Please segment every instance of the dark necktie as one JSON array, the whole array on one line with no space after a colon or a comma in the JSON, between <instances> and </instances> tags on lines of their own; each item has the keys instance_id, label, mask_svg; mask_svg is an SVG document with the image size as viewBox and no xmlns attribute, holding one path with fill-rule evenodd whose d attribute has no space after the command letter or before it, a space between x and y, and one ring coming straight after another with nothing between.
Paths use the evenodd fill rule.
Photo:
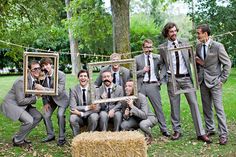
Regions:
<instances>
[{"instance_id":1,"label":"dark necktie","mask_svg":"<svg viewBox=\"0 0 236 157\"><path fill-rule=\"evenodd\" d=\"M176 73L178 76L180 67L179 59L179 55L178 51L175 51L176 63ZM174 43L176 42L173 42L174 48L177 48L176 44Z\"/></svg>"},{"instance_id":2,"label":"dark necktie","mask_svg":"<svg viewBox=\"0 0 236 157\"><path fill-rule=\"evenodd\" d=\"M85 95L86 89L82 89L82 95L83 101L83 105L84 107L87 103L86 102L86 93Z\"/></svg>"},{"instance_id":3,"label":"dark necktie","mask_svg":"<svg viewBox=\"0 0 236 157\"><path fill-rule=\"evenodd\" d=\"M206 57L206 46L207 45L203 44L203 55L204 59L203 57L204 61Z\"/></svg>"},{"instance_id":4,"label":"dark necktie","mask_svg":"<svg viewBox=\"0 0 236 157\"><path fill-rule=\"evenodd\" d=\"M113 73L113 83L116 84L116 73Z\"/></svg>"},{"instance_id":5,"label":"dark necktie","mask_svg":"<svg viewBox=\"0 0 236 157\"><path fill-rule=\"evenodd\" d=\"M111 88L108 88L108 90L107 97L110 98L111 98Z\"/></svg>"},{"instance_id":6,"label":"dark necktie","mask_svg":"<svg viewBox=\"0 0 236 157\"><path fill-rule=\"evenodd\" d=\"M51 76L48 76L48 81L49 79L48 84L49 82L49 87L51 87Z\"/></svg>"},{"instance_id":7,"label":"dark necktie","mask_svg":"<svg viewBox=\"0 0 236 157\"><path fill-rule=\"evenodd\" d=\"M147 66L149 67L148 76L148 82L150 82L151 74L150 60L150 55L147 55Z\"/></svg>"},{"instance_id":8,"label":"dark necktie","mask_svg":"<svg viewBox=\"0 0 236 157\"><path fill-rule=\"evenodd\" d=\"M37 82L33 81L32 86L32 90L35 90L35 83Z\"/></svg>"}]
</instances>

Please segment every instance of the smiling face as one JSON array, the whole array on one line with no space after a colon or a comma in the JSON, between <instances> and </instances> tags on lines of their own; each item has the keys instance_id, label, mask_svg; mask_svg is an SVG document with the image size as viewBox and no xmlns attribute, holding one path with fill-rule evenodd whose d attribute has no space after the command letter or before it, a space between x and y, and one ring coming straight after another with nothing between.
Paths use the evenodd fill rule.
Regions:
<instances>
[{"instance_id":1,"label":"smiling face","mask_svg":"<svg viewBox=\"0 0 236 157\"><path fill-rule=\"evenodd\" d=\"M142 48L144 53L147 55L149 55L153 50L153 44L148 42L146 42L144 43Z\"/></svg>"},{"instance_id":2,"label":"smiling face","mask_svg":"<svg viewBox=\"0 0 236 157\"><path fill-rule=\"evenodd\" d=\"M80 83L80 84L82 87L86 87L88 85L89 79L88 74L85 72L82 73L81 72L78 78Z\"/></svg>"},{"instance_id":3,"label":"smiling face","mask_svg":"<svg viewBox=\"0 0 236 157\"><path fill-rule=\"evenodd\" d=\"M42 71L47 71L50 76L52 72L52 65L49 63L46 64L42 64L41 67L42 65Z\"/></svg>"},{"instance_id":4,"label":"smiling face","mask_svg":"<svg viewBox=\"0 0 236 157\"><path fill-rule=\"evenodd\" d=\"M112 75L110 71L106 71L102 73L102 80L105 86L109 87L111 84L113 80L113 79Z\"/></svg>"},{"instance_id":5,"label":"smiling face","mask_svg":"<svg viewBox=\"0 0 236 157\"><path fill-rule=\"evenodd\" d=\"M176 27L175 26L171 28L168 30L168 32L167 36L168 40L173 41L175 41L177 38L177 32L178 32Z\"/></svg>"},{"instance_id":6,"label":"smiling face","mask_svg":"<svg viewBox=\"0 0 236 157\"><path fill-rule=\"evenodd\" d=\"M31 76L34 78L38 78L40 75L41 69L39 64L37 63L33 63L35 64L31 64L30 69Z\"/></svg>"},{"instance_id":7,"label":"smiling face","mask_svg":"<svg viewBox=\"0 0 236 157\"><path fill-rule=\"evenodd\" d=\"M133 81L129 81L127 82L126 83L125 88L125 92L127 96L133 95L133 89L134 85Z\"/></svg>"},{"instance_id":8,"label":"smiling face","mask_svg":"<svg viewBox=\"0 0 236 157\"><path fill-rule=\"evenodd\" d=\"M207 32L203 32L201 28L199 29L197 29L196 33L197 31L197 36L198 40L202 43L204 43L208 40L209 36L208 38L208 33Z\"/></svg>"}]
</instances>

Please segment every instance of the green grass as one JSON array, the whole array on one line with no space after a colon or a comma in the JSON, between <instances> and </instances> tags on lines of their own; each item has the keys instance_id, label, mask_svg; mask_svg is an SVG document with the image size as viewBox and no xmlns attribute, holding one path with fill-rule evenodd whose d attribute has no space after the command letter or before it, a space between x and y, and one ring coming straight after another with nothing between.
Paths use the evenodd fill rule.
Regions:
<instances>
[{"instance_id":1,"label":"green grass","mask_svg":"<svg viewBox=\"0 0 236 157\"><path fill-rule=\"evenodd\" d=\"M236 156L236 122L235 118L236 104L236 69L232 69L231 74L227 82L224 86L223 91L223 100L225 111L227 117L227 121L229 132L229 143L225 146L220 146L218 143L218 135L213 136L213 144L208 145L196 140L196 136L191 116L189 107L184 96L181 97L181 115L182 129L183 135L180 140L176 141L172 141L168 139L161 136L158 126L155 126L152 130L155 140L152 145L148 147L148 155L151 156ZM18 129L20 125L20 122L14 122L8 119L2 115L0 115L0 156L7 156L11 157L16 156L53 156L58 157L71 156L71 150L69 144L63 147L58 147L55 142L44 144L40 143L41 139L45 137L46 133L43 121L30 134L28 138L33 142L33 147L29 149L23 148L18 148L12 147L11 139L14 134ZM169 131L172 133L170 118L170 108L169 101L166 89L166 86L162 86L161 93L164 113L166 118ZM0 103L2 102L4 97L7 93L11 87L17 76L12 76L8 77L0 77L1 90L0 91ZM67 90L77 84L77 80L75 76L67 75L67 81L66 88ZM66 131L68 143L70 143L72 138L72 132L69 126L68 118L69 116L69 112L67 109L66 116L67 120ZM54 127L57 137L58 135L58 128L57 124L56 111L52 118L54 123ZM38 100L37 104L37 108L42 112L42 102ZM198 93L198 100L201 112L202 114L202 110L200 101L199 90Z\"/></svg>"}]
</instances>

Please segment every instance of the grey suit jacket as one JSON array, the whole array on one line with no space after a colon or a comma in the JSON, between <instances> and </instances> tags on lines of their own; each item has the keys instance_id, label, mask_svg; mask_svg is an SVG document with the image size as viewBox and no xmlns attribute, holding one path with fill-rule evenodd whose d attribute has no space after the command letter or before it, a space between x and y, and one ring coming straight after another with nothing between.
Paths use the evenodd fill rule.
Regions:
<instances>
[{"instance_id":1,"label":"grey suit jacket","mask_svg":"<svg viewBox=\"0 0 236 157\"><path fill-rule=\"evenodd\" d=\"M138 99L135 99L134 102L134 106L131 108L130 113L132 116L137 117L142 120L144 120L148 118L150 116L155 116L155 114L151 112L151 110L148 104L148 102L146 96L141 93L138 93ZM128 108L128 104L125 102L124 101L123 108L123 113L125 110L127 106ZM125 117L123 118L127 119L130 117Z\"/></svg>"},{"instance_id":2,"label":"grey suit jacket","mask_svg":"<svg viewBox=\"0 0 236 157\"><path fill-rule=\"evenodd\" d=\"M145 71L143 69L145 66L145 55L143 54L139 54L141 55L135 56L136 63L137 77L138 92L139 90L140 92L141 85L143 84L143 80L145 75ZM160 56L156 54L152 54L153 58L154 66L155 75L156 75L158 81L160 78L159 74L160 68Z\"/></svg>"},{"instance_id":3,"label":"grey suit jacket","mask_svg":"<svg viewBox=\"0 0 236 157\"><path fill-rule=\"evenodd\" d=\"M75 88L70 89L70 94L69 98L70 102L69 105L70 103L70 108L72 109L76 109L84 113L84 117L86 117L93 113L97 112L95 111L87 110L86 112L85 107L87 106L83 106L82 101L83 103L82 98L82 91L80 86L79 84L74 87ZM87 98L86 96L87 104L87 105L91 105L92 101L91 103L90 95L90 91L88 89L87 94Z\"/></svg>"},{"instance_id":4,"label":"grey suit jacket","mask_svg":"<svg viewBox=\"0 0 236 157\"><path fill-rule=\"evenodd\" d=\"M198 75L199 83L201 84L203 80L208 88L211 88L218 84L220 82L226 82L227 78L229 75L231 67L231 62L229 57L224 47L221 43L211 40L208 47L206 58L204 61L204 66L198 65ZM201 57L201 49L202 45L200 42L196 47L196 54L200 59Z\"/></svg>"},{"instance_id":5,"label":"grey suit jacket","mask_svg":"<svg viewBox=\"0 0 236 157\"><path fill-rule=\"evenodd\" d=\"M160 76L161 81L165 83L169 81L170 82L173 80L169 79L168 80L168 75L167 71L170 66L170 61L169 61L167 56L168 50L168 42L166 42L164 43L159 46L160 56L161 63L163 68L162 68ZM191 77L192 72L191 74L190 62L189 53L187 51L189 50L181 50L182 55L186 66L187 68L187 70ZM179 47L182 47L189 46L188 42L184 41L180 39L178 39L178 43Z\"/></svg>"},{"instance_id":6,"label":"grey suit jacket","mask_svg":"<svg viewBox=\"0 0 236 157\"><path fill-rule=\"evenodd\" d=\"M22 113L24 112L28 105L35 104L37 99L36 100L36 96L29 95L25 95L24 92L24 77L22 76L15 81L12 87L8 93L5 97L1 106L1 109L4 115L11 119L15 121L18 120ZM32 89L32 80L29 74L28 76L28 89Z\"/></svg>"},{"instance_id":7,"label":"grey suit jacket","mask_svg":"<svg viewBox=\"0 0 236 157\"><path fill-rule=\"evenodd\" d=\"M66 76L62 71L58 71L58 95L55 96L43 96L43 103L44 105L50 102L50 97L52 97L52 98L54 101L58 106L66 108L68 106L69 102L69 98L65 88ZM48 87L48 77L46 77L44 82L43 85L43 86L48 88L52 87L53 87L54 74L53 74L51 79L51 83L50 87Z\"/></svg>"},{"instance_id":8,"label":"grey suit jacket","mask_svg":"<svg viewBox=\"0 0 236 157\"><path fill-rule=\"evenodd\" d=\"M119 75L120 79L121 77L119 84L121 86L124 88L125 87L125 83L131 78L131 74L130 70L126 68L121 66L120 68ZM94 81L95 86L100 87L102 84L102 74L103 72L109 70L107 71L111 71L112 66L110 65L103 67L100 72L100 73L95 82Z\"/></svg>"},{"instance_id":9,"label":"grey suit jacket","mask_svg":"<svg viewBox=\"0 0 236 157\"><path fill-rule=\"evenodd\" d=\"M106 111L111 111L109 110L114 109L116 111L121 110L122 106L121 107L121 102L111 102L107 103L104 103L100 104L101 108L101 110L104 110L105 106L109 106L108 107ZM111 93L111 98L122 97L124 96L124 93L122 87L118 85L114 84L113 85ZM105 90L106 90L103 84L102 86L101 86L98 88L96 88L96 99L102 99L101 97Z\"/></svg>"}]
</instances>

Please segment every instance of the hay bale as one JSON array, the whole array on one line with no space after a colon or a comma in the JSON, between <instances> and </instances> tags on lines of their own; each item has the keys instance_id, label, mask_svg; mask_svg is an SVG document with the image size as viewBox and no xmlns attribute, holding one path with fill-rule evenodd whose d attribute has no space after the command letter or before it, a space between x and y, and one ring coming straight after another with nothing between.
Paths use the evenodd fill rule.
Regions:
<instances>
[{"instance_id":1,"label":"hay bale","mask_svg":"<svg viewBox=\"0 0 236 157\"><path fill-rule=\"evenodd\" d=\"M144 135L137 131L124 131L120 132L85 132L78 135L72 140L72 156L75 157L146 157L147 155L147 146L146 144Z\"/></svg>"}]
</instances>

